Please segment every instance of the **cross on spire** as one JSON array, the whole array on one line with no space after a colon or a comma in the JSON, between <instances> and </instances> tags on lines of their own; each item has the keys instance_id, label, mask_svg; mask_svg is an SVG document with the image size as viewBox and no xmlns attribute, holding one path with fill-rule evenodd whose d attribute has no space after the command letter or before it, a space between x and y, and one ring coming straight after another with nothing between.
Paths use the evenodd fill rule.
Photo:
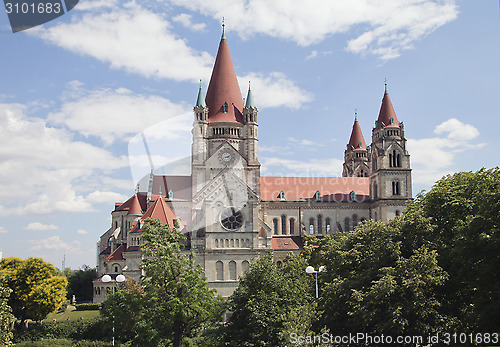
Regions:
<instances>
[{"instance_id":1,"label":"cross on spire","mask_svg":"<svg viewBox=\"0 0 500 347\"><path fill-rule=\"evenodd\" d=\"M223 16L222 21L222 39L226 39L225 34L225 20Z\"/></svg>"}]
</instances>

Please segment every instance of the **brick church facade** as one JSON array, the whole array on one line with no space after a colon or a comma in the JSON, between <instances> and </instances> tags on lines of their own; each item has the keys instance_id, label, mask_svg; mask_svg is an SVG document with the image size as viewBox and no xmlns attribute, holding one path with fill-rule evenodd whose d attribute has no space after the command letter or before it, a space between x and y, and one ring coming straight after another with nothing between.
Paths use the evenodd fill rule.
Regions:
<instances>
[{"instance_id":1,"label":"brick church facade","mask_svg":"<svg viewBox=\"0 0 500 347\"><path fill-rule=\"evenodd\" d=\"M272 250L275 261L282 261L288 252L299 252L303 245L303 234L321 236L351 230L361 221L370 219L386 221L401 214L405 207L405 201L412 198L410 158L406 145L403 123L398 120L386 87L378 117L373 128L371 145L367 145L356 118L345 152L342 177L283 177L261 176L258 152L258 112L250 87L246 99L242 98L226 39L223 33L206 95L200 86L194 112L191 166L191 176L170 176L150 174L146 190L137 192L125 202L116 203L112 215L111 227L99 238L98 277L94 282L94 302L102 302L111 289L115 278L119 273L139 281L141 273L141 228L146 218L151 217L178 229L187 236L187 250L195 253L197 261L203 268L210 287L217 289L218 294L228 297L238 285L238 279L248 268L252 260ZM110 274L112 282L105 283L100 280L104 274Z\"/></svg>"}]
</instances>

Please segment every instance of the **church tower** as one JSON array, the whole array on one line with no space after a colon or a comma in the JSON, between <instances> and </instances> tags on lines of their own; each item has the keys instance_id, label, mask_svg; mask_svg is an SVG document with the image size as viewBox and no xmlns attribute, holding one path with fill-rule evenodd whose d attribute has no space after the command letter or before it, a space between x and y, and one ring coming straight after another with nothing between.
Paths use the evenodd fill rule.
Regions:
<instances>
[{"instance_id":1,"label":"church tower","mask_svg":"<svg viewBox=\"0 0 500 347\"><path fill-rule=\"evenodd\" d=\"M370 172L369 164L370 154L369 148L367 148L356 114L351 135L344 154L343 177L368 177Z\"/></svg>"},{"instance_id":2,"label":"church tower","mask_svg":"<svg viewBox=\"0 0 500 347\"><path fill-rule=\"evenodd\" d=\"M260 165L258 158L258 136L257 111L250 86L244 105L224 31L222 36L205 99L201 85L194 111L192 158L192 220L191 247L196 253L197 259L204 268L207 279L211 287L216 289L220 295L229 296L238 285L238 279L248 267L251 260L271 248L271 238L259 237Z\"/></svg>"},{"instance_id":3,"label":"church tower","mask_svg":"<svg viewBox=\"0 0 500 347\"><path fill-rule=\"evenodd\" d=\"M385 90L378 118L372 131L371 157L370 192L371 200L373 201L371 213L373 219L378 220L387 221L401 214L405 207L405 201L412 198L412 190L410 160L410 156L407 150L403 123L399 121L397 117L387 90L387 84L385 84Z\"/></svg>"}]
</instances>

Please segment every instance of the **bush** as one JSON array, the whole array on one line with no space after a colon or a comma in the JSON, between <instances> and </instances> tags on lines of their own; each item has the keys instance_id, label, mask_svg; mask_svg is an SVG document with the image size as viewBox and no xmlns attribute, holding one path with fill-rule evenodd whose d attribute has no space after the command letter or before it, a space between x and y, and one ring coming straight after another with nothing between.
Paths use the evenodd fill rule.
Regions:
<instances>
[{"instance_id":1,"label":"bush","mask_svg":"<svg viewBox=\"0 0 500 347\"><path fill-rule=\"evenodd\" d=\"M76 304L75 307L77 311L98 310L101 308L101 304L97 303L83 303L81 304Z\"/></svg>"},{"instance_id":2,"label":"bush","mask_svg":"<svg viewBox=\"0 0 500 347\"><path fill-rule=\"evenodd\" d=\"M32 323L27 329L21 328L15 331L14 336L14 342L41 341L45 339L64 339L87 340L108 340L112 334L110 325L105 323L102 319L96 318L98 319L75 321L64 321L60 322L39 324L40 323Z\"/></svg>"},{"instance_id":3,"label":"bush","mask_svg":"<svg viewBox=\"0 0 500 347\"><path fill-rule=\"evenodd\" d=\"M83 347L105 347L113 345L109 342L95 341L91 341L85 340L77 341L69 339L43 339L38 341L27 341L20 343L16 344L16 346L21 347L66 347L70 346Z\"/></svg>"}]
</instances>

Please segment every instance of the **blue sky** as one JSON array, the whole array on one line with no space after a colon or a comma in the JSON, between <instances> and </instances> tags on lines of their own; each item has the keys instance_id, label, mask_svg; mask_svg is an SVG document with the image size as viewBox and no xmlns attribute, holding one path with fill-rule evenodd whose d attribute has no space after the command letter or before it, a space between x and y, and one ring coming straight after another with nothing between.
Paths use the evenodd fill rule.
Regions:
<instances>
[{"instance_id":1,"label":"blue sky","mask_svg":"<svg viewBox=\"0 0 500 347\"><path fill-rule=\"evenodd\" d=\"M110 213L115 203L132 195L138 179L149 169L137 136L142 131L150 138L155 166L184 162L190 150L192 113L200 78L206 91L221 34L221 18L225 16L227 40L244 97L250 80L259 114L260 158L263 175L305 175L340 176L344 149L349 139L355 108L367 143L380 108L385 78L399 120L404 122L413 171L413 193L427 189L444 174L498 165L496 146L499 106L500 14L498 1L444 0L263 1L223 0L124 1L82 0L75 9L51 22L13 35L5 13L0 15L0 41L2 45L0 84L0 248L5 256L40 256L60 267L65 254L67 266L95 265L95 243L110 224Z\"/></svg>"}]
</instances>

